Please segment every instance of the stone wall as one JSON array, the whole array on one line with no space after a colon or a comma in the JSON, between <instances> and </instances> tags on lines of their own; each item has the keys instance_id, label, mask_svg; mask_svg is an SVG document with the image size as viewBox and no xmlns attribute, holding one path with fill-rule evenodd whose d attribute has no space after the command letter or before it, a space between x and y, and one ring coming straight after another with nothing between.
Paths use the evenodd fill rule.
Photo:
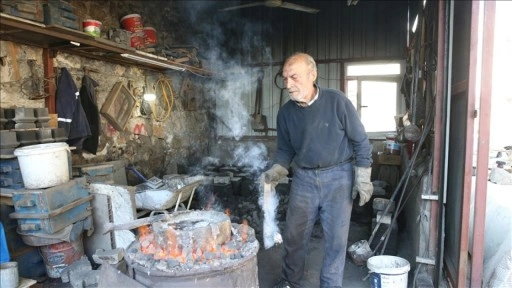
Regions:
<instances>
[{"instance_id":1,"label":"stone wall","mask_svg":"<svg viewBox=\"0 0 512 288\"><path fill-rule=\"evenodd\" d=\"M41 108L45 106L43 98L36 100L29 100L38 97L43 97L43 77L42 54L41 49L24 45L20 45L10 42L0 41L0 55L2 58L2 66L0 66L0 107L7 108L12 106ZM32 75L29 62L34 63L34 76L38 77L38 82L32 81Z\"/></svg>"}]
</instances>

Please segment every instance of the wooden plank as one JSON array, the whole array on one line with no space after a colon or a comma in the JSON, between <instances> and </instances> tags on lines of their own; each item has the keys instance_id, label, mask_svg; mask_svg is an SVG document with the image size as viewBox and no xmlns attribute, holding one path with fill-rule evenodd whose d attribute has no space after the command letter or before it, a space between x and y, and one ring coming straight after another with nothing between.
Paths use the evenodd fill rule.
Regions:
<instances>
[{"instance_id":1,"label":"wooden plank","mask_svg":"<svg viewBox=\"0 0 512 288\"><path fill-rule=\"evenodd\" d=\"M54 52L62 50L70 53L74 53L72 47L95 47L99 53L104 53L99 56L92 53L88 53L77 51L75 53L81 56L111 62L124 62L128 64L156 70L167 70L173 68L164 66L167 65L178 67L196 74L207 76L212 76L212 72L199 68L183 64L164 58L149 53L145 53L115 42L102 39L77 30L71 29L57 25L50 25L46 26L39 23L0 13L0 28L1 26L0 39L44 48L48 48L57 45L61 46L66 41L70 41L80 43L80 46L67 45L62 48L55 48ZM143 60L128 59L120 55L126 54L143 58L154 62L149 64ZM50 59L53 53L47 52Z\"/></svg>"},{"instance_id":2,"label":"wooden plank","mask_svg":"<svg viewBox=\"0 0 512 288\"><path fill-rule=\"evenodd\" d=\"M44 75L44 79L52 79L48 81L44 81L44 92L47 97L45 97L45 106L48 110L48 114L56 114L56 85L54 80L55 74L54 76L53 52L47 48L43 48L42 57Z\"/></svg>"}]
</instances>

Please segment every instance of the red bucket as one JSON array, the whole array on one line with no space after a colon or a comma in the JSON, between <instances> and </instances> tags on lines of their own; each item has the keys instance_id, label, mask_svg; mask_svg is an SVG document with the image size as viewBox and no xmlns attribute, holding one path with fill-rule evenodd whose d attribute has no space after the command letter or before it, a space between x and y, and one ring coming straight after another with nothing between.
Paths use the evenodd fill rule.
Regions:
<instances>
[{"instance_id":1,"label":"red bucket","mask_svg":"<svg viewBox=\"0 0 512 288\"><path fill-rule=\"evenodd\" d=\"M101 32L101 27L102 23L100 21L89 19L83 21L83 31L86 33L95 37L99 37Z\"/></svg>"},{"instance_id":2,"label":"red bucket","mask_svg":"<svg viewBox=\"0 0 512 288\"><path fill-rule=\"evenodd\" d=\"M145 47L144 40L144 32L140 31L142 32L136 32L131 34L130 41L130 46L134 48L140 49Z\"/></svg>"},{"instance_id":3,"label":"red bucket","mask_svg":"<svg viewBox=\"0 0 512 288\"><path fill-rule=\"evenodd\" d=\"M156 30L152 27L145 27L143 28L144 34L144 42L146 47L152 47L156 45L157 43L157 39Z\"/></svg>"},{"instance_id":4,"label":"red bucket","mask_svg":"<svg viewBox=\"0 0 512 288\"><path fill-rule=\"evenodd\" d=\"M121 24L124 29L129 31L132 32L137 32L142 31L143 27L141 17L139 14L130 14L121 18Z\"/></svg>"},{"instance_id":5,"label":"red bucket","mask_svg":"<svg viewBox=\"0 0 512 288\"><path fill-rule=\"evenodd\" d=\"M84 254L84 249L82 241L82 235L80 235L79 239L73 242L62 242L54 244L39 247L45 266L47 272L47 276L51 278L61 278L61 273L65 268L81 258Z\"/></svg>"}]
</instances>

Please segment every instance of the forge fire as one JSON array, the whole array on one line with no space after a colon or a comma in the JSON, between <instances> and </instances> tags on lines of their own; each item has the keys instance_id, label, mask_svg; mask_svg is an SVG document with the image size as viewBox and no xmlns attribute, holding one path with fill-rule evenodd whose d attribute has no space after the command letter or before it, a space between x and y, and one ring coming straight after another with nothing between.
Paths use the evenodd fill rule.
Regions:
<instances>
[{"instance_id":1,"label":"forge fire","mask_svg":"<svg viewBox=\"0 0 512 288\"><path fill-rule=\"evenodd\" d=\"M172 214L167 221L159 221L146 226L138 227L138 238L128 248L125 257L128 263L136 269L155 274L173 276L187 275L209 271L224 270L232 266L236 266L245 259L255 257L260 245L256 239L254 231L247 223L237 224L232 224L228 216L224 213L213 211L185 211Z\"/></svg>"}]
</instances>

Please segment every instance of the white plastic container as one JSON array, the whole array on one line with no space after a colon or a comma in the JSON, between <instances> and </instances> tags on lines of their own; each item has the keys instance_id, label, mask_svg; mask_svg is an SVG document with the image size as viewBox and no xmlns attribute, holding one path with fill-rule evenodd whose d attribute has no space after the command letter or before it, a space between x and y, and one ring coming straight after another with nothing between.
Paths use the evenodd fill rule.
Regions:
<instances>
[{"instance_id":1,"label":"white plastic container","mask_svg":"<svg viewBox=\"0 0 512 288\"><path fill-rule=\"evenodd\" d=\"M0 279L1 287L4 288L14 288L18 287L19 283L18 267L17 262L7 262L0 264Z\"/></svg>"},{"instance_id":2,"label":"white plastic container","mask_svg":"<svg viewBox=\"0 0 512 288\"><path fill-rule=\"evenodd\" d=\"M370 283L372 288L408 288L408 273L410 269L410 265L408 261L400 257L385 255L376 256L370 257L367 262L367 266L370 271Z\"/></svg>"},{"instance_id":3,"label":"white plastic container","mask_svg":"<svg viewBox=\"0 0 512 288\"><path fill-rule=\"evenodd\" d=\"M22 147L14 150L14 155L17 156L25 188L30 189L36 189L52 187L68 182L70 178L69 159L70 152L69 147L66 143L60 142L56 143L40 144Z\"/></svg>"}]
</instances>

